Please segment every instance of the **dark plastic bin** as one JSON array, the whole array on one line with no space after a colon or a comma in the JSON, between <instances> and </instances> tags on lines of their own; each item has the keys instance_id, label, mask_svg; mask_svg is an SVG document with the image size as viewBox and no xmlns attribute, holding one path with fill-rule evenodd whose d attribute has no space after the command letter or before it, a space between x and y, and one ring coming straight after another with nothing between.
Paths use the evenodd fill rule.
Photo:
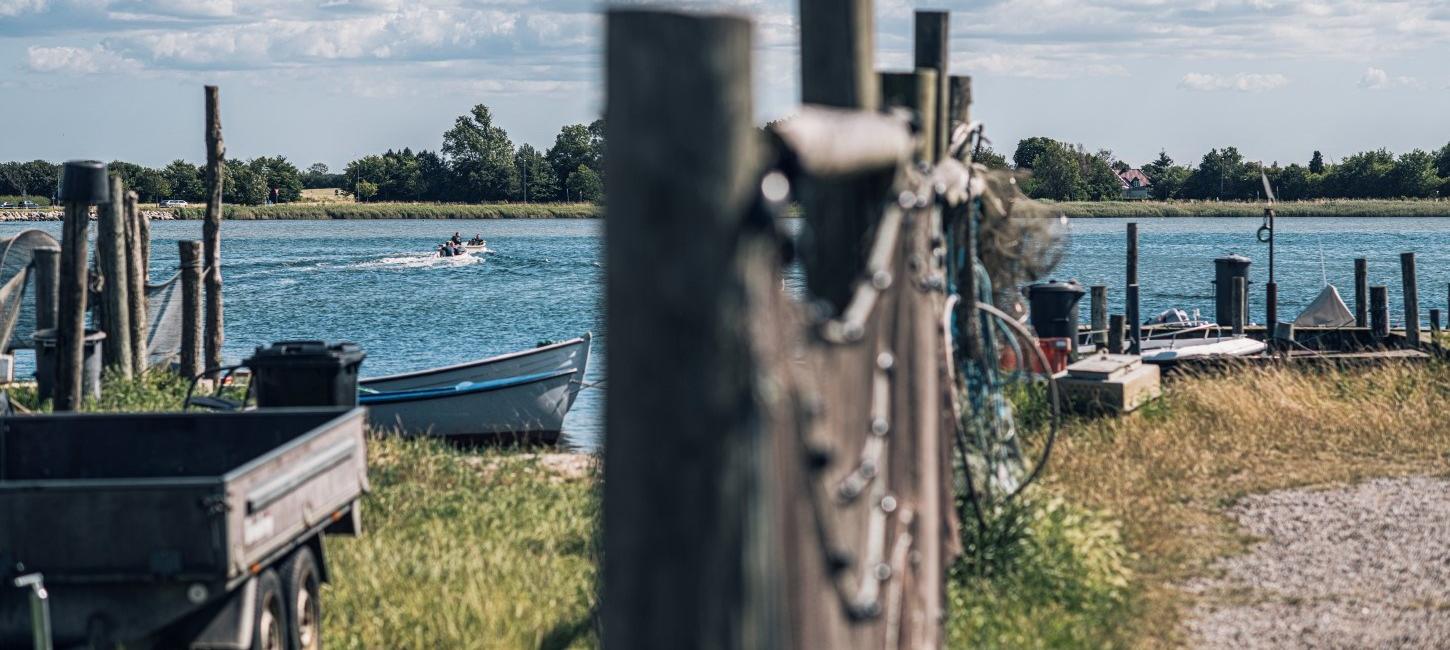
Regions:
<instances>
[{"instance_id":1,"label":"dark plastic bin","mask_svg":"<svg viewBox=\"0 0 1450 650\"><path fill-rule=\"evenodd\" d=\"M48 328L34 331L33 338L35 346L37 395L41 401L53 398L55 370L58 358L57 349L57 333L55 329ZM99 399L101 390L102 348L106 333L98 330L87 330L84 343L82 378L82 396Z\"/></svg>"},{"instance_id":2,"label":"dark plastic bin","mask_svg":"<svg viewBox=\"0 0 1450 650\"><path fill-rule=\"evenodd\" d=\"M323 341L284 341L257 347L253 355L243 363L251 370L257 406L262 408L312 406L356 406L359 369L366 355L357 344L346 342L330 344Z\"/></svg>"},{"instance_id":3,"label":"dark plastic bin","mask_svg":"<svg viewBox=\"0 0 1450 650\"><path fill-rule=\"evenodd\" d=\"M1076 282L1063 282L1052 281L1030 285L1025 289L1030 304L1029 319L1039 338L1075 338L1078 332L1078 303L1085 292L1084 288Z\"/></svg>"},{"instance_id":4,"label":"dark plastic bin","mask_svg":"<svg viewBox=\"0 0 1450 650\"><path fill-rule=\"evenodd\" d=\"M1245 278L1245 291L1237 308L1237 312L1243 316L1244 322L1248 323L1248 315L1249 271L1252 261L1247 257L1232 254L1214 259L1215 271L1215 302L1216 322L1220 325L1231 326L1235 307L1232 294L1235 277Z\"/></svg>"}]
</instances>

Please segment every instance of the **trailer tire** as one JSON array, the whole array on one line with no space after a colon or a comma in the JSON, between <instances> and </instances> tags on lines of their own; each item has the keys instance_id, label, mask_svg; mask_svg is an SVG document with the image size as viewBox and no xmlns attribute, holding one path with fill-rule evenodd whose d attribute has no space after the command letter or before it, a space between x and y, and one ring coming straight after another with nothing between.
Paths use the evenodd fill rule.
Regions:
<instances>
[{"instance_id":1,"label":"trailer tire","mask_svg":"<svg viewBox=\"0 0 1450 650\"><path fill-rule=\"evenodd\" d=\"M253 617L252 650L286 650L287 609L280 580L276 572L270 568L257 576L256 598Z\"/></svg>"},{"instance_id":2,"label":"trailer tire","mask_svg":"<svg viewBox=\"0 0 1450 650\"><path fill-rule=\"evenodd\" d=\"M288 611L287 624L288 647L294 650L322 650L322 606L320 594L321 576L314 554L309 546L304 545L293 553L282 566L280 574L282 590Z\"/></svg>"}]
</instances>

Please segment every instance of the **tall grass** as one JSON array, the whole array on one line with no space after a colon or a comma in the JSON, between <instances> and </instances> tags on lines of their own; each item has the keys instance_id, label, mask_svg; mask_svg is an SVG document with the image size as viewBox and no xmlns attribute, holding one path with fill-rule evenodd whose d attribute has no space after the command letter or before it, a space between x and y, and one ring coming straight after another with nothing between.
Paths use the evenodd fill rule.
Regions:
<instances>
[{"instance_id":1,"label":"tall grass","mask_svg":"<svg viewBox=\"0 0 1450 650\"><path fill-rule=\"evenodd\" d=\"M1266 204L1261 202L1220 202L1190 201L1170 202L1146 201L1102 201L1098 202L1061 202L1049 204L1071 218L1172 218L1187 217L1210 218L1233 217L1261 217ZM1347 217L1360 218L1383 217L1450 217L1450 200L1316 200L1283 202L1275 205L1276 215L1280 217Z\"/></svg>"},{"instance_id":2,"label":"tall grass","mask_svg":"<svg viewBox=\"0 0 1450 650\"><path fill-rule=\"evenodd\" d=\"M593 218L602 216L602 207L591 203L502 204L447 204L382 202L378 203L289 203L265 206L242 206L224 205L222 218L236 220L414 219L514 219ZM205 214L205 207L188 207L174 210L178 219L202 219Z\"/></svg>"}]
</instances>

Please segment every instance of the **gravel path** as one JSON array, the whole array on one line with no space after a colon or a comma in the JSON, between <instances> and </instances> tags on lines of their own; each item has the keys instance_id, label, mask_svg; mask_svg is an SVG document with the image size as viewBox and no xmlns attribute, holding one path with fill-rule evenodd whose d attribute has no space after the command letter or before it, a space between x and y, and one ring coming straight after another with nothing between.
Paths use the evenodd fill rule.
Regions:
<instances>
[{"instance_id":1,"label":"gravel path","mask_svg":"<svg viewBox=\"0 0 1450 650\"><path fill-rule=\"evenodd\" d=\"M1187 589L1202 596L1188 623L1193 647L1211 648L1450 648L1450 481L1425 477L1374 480L1346 488L1289 490L1244 498L1230 512L1247 532L1263 540L1247 554L1222 560L1215 565L1222 575L1188 584Z\"/></svg>"}]
</instances>

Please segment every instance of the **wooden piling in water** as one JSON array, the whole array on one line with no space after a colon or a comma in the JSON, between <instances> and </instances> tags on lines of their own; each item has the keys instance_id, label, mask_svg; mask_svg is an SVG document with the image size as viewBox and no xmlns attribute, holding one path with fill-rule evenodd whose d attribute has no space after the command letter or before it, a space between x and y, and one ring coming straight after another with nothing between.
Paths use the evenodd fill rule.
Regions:
<instances>
[{"instance_id":1,"label":"wooden piling in water","mask_svg":"<svg viewBox=\"0 0 1450 650\"><path fill-rule=\"evenodd\" d=\"M1139 260L1138 253L1139 238L1138 233L1138 224L1134 222L1127 223L1126 242L1126 285L1134 285L1139 284L1138 265Z\"/></svg>"},{"instance_id":2,"label":"wooden piling in water","mask_svg":"<svg viewBox=\"0 0 1450 650\"><path fill-rule=\"evenodd\" d=\"M129 290L128 294L130 323L130 340L133 374L139 376L149 369L148 335L149 331L148 308L146 296L146 287L149 275L147 260L149 245L149 221L140 213L137 193L129 190L125 195L124 217L126 240L125 252Z\"/></svg>"},{"instance_id":3,"label":"wooden piling in water","mask_svg":"<svg viewBox=\"0 0 1450 650\"><path fill-rule=\"evenodd\" d=\"M1367 273L1367 258L1355 258L1354 263L1354 287L1355 321L1356 327L1369 327L1368 311L1369 305L1369 297Z\"/></svg>"},{"instance_id":4,"label":"wooden piling in water","mask_svg":"<svg viewBox=\"0 0 1450 650\"><path fill-rule=\"evenodd\" d=\"M1122 354L1124 351L1123 345L1125 325L1126 319L1124 315L1118 314L1112 314L1110 319L1107 337L1107 348L1110 353L1115 354Z\"/></svg>"},{"instance_id":5,"label":"wooden piling in water","mask_svg":"<svg viewBox=\"0 0 1450 650\"><path fill-rule=\"evenodd\" d=\"M1272 331L1275 326L1278 322L1277 311L1277 282L1267 282L1265 286L1266 310L1265 327Z\"/></svg>"},{"instance_id":6,"label":"wooden piling in water","mask_svg":"<svg viewBox=\"0 0 1450 650\"><path fill-rule=\"evenodd\" d=\"M182 240L177 242L178 246L182 300L181 347L179 361L179 374L184 377L195 377L203 371L201 343L203 336L203 307L202 288L203 244L199 241Z\"/></svg>"},{"instance_id":7,"label":"wooden piling in water","mask_svg":"<svg viewBox=\"0 0 1450 650\"><path fill-rule=\"evenodd\" d=\"M1400 259L1402 274L1402 289L1404 305L1405 328L1407 342L1412 346L1418 346L1421 342L1420 321L1415 256L1414 252L1405 252L1400 255Z\"/></svg>"},{"instance_id":8,"label":"wooden piling in water","mask_svg":"<svg viewBox=\"0 0 1450 650\"><path fill-rule=\"evenodd\" d=\"M1108 338L1108 322L1107 287L1103 285L1095 285L1090 288L1090 328L1093 332L1092 337L1096 349L1101 350L1106 349Z\"/></svg>"},{"instance_id":9,"label":"wooden piling in water","mask_svg":"<svg viewBox=\"0 0 1450 650\"><path fill-rule=\"evenodd\" d=\"M1246 316L1244 306L1246 302L1246 285L1244 276L1234 276L1231 292L1231 299L1233 304L1230 315L1230 321L1233 335L1239 336L1244 333Z\"/></svg>"},{"instance_id":10,"label":"wooden piling in water","mask_svg":"<svg viewBox=\"0 0 1450 650\"><path fill-rule=\"evenodd\" d=\"M64 208L58 290L58 313L56 325L56 366L54 372L53 411L73 411L80 407L83 387L84 346L86 331L85 321L88 289L88 252L87 233L89 225L89 205L81 202L67 202Z\"/></svg>"},{"instance_id":11,"label":"wooden piling in water","mask_svg":"<svg viewBox=\"0 0 1450 650\"><path fill-rule=\"evenodd\" d=\"M885 72L880 74L883 106L906 108L915 112L921 124L917 142L917 159L930 163L937 161L936 140L936 112L937 71L926 68L919 68L913 72Z\"/></svg>"},{"instance_id":12,"label":"wooden piling in water","mask_svg":"<svg viewBox=\"0 0 1450 650\"><path fill-rule=\"evenodd\" d=\"M950 113L951 109L949 62L950 36L950 17L948 12L919 10L915 12L914 31L915 66L917 70L930 69L935 73L930 81L933 85L930 130L922 132L930 135L930 160L940 160L945 154L951 127ZM924 124L928 111L922 111Z\"/></svg>"},{"instance_id":13,"label":"wooden piling in water","mask_svg":"<svg viewBox=\"0 0 1450 650\"><path fill-rule=\"evenodd\" d=\"M1142 320L1140 314L1140 286L1135 283L1127 286L1127 303L1126 316L1130 346L1129 351L1133 354L1141 354Z\"/></svg>"},{"instance_id":14,"label":"wooden piling in water","mask_svg":"<svg viewBox=\"0 0 1450 650\"><path fill-rule=\"evenodd\" d=\"M209 368L216 368L221 366L221 351L224 338L224 327L220 246L220 226L222 215L223 187L225 174L225 149L220 118L218 90L217 86L205 86L205 95L207 167L206 177L208 188L207 206L203 225L205 302L204 364Z\"/></svg>"},{"instance_id":15,"label":"wooden piling in water","mask_svg":"<svg viewBox=\"0 0 1450 650\"><path fill-rule=\"evenodd\" d=\"M1374 338L1383 340L1388 337L1390 331L1387 288L1383 286L1373 286L1369 288L1370 304L1369 311L1371 331Z\"/></svg>"},{"instance_id":16,"label":"wooden piling in water","mask_svg":"<svg viewBox=\"0 0 1450 650\"><path fill-rule=\"evenodd\" d=\"M128 380L133 374L130 298L131 284L127 274L125 222L125 189L120 176L112 175L109 179L111 201L98 205L96 266L101 279L98 329L107 333L102 349L102 359L104 367Z\"/></svg>"},{"instance_id":17,"label":"wooden piling in water","mask_svg":"<svg viewBox=\"0 0 1450 650\"><path fill-rule=\"evenodd\" d=\"M55 328L58 320L59 288L61 249L48 247L36 248L33 254L36 319L35 330Z\"/></svg>"}]
</instances>

